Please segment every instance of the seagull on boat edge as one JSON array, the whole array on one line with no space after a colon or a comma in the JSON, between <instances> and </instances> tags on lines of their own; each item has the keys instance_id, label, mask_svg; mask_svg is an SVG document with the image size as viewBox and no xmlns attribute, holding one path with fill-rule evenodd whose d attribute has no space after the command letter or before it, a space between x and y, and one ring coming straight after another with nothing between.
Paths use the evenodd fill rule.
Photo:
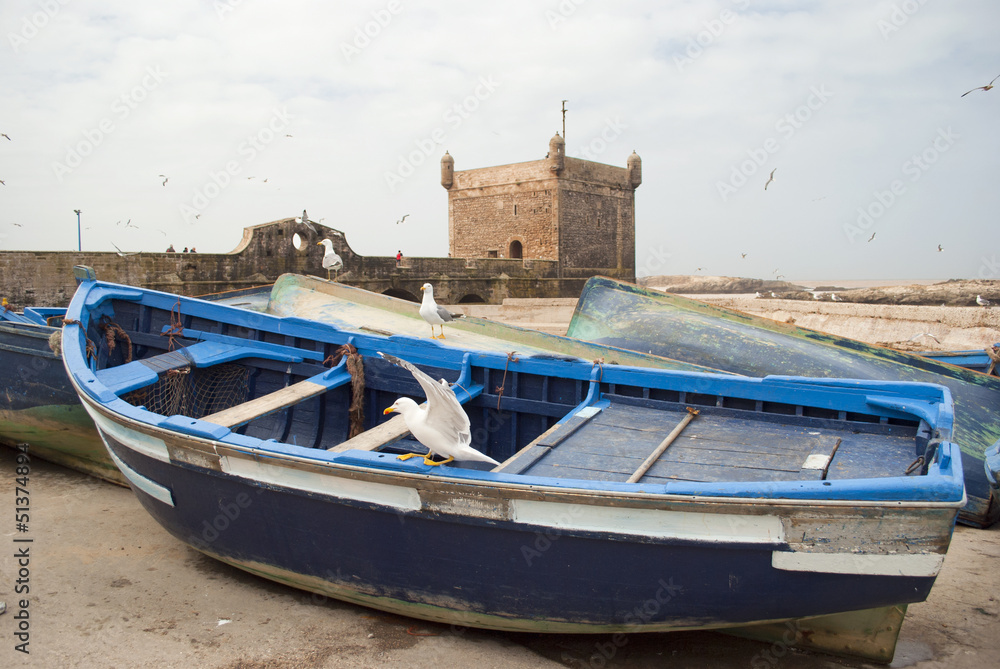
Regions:
<instances>
[{"instance_id":1,"label":"seagull on boat edge","mask_svg":"<svg viewBox=\"0 0 1000 669\"><path fill-rule=\"evenodd\" d=\"M437 338L444 339L443 324L451 321L455 319L464 317L464 314L453 314L446 309L435 302L433 292L433 286L429 283L425 283L421 288L423 296L419 312L422 318L431 326L432 334L432 338ZM434 325L439 325L441 329L440 337L434 334Z\"/></svg>"},{"instance_id":2,"label":"seagull on boat edge","mask_svg":"<svg viewBox=\"0 0 1000 669\"><path fill-rule=\"evenodd\" d=\"M328 281L330 278L330 274L331 270L337 272L343 268L343 260L333 249L332 241L328 239L324 239L316 244L324 246L325 250L322 262L322 267L328 271Z\"/></svg>"},{"instance_id":3,"label":"seagull on boat edge","mask_svg":"<svg viewBox=\"0 0 1000 669\"><path fill-rule=\"evenodd\" d=\"M409 371L424 391L427 401L424 407L408 397L401 397L384 410L382 414L399 413L413 437L429 449L424 458L424 465L437 466L456 460L472 460L499 465L497 461L471 447L471 428L469 419L453 390L443 378L438 383L412 364L399 358L379 352L379 356L391 363ZM420 456L414 452L397 456L401 461ZM433 454L443 456L444 460L439 462L432 459Z\"/></svg>"}]
</instances>

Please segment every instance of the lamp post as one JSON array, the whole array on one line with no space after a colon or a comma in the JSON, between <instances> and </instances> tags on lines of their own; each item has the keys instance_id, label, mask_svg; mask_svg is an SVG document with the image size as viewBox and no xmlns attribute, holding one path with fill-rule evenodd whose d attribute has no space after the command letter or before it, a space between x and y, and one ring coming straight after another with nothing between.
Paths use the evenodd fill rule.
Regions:
<instances>
[{"instance_id":1,"label":"lamp post","mask_svg":"<svg viewBox=\"0 0 1000 669\"><path fill-rule=\"evenodd\" d=\"M75 208L74 212L77 216L78 230L78 252L82 252L82 246L81 227L80 220L81 210Z\"/></svg>"}]
</instances>

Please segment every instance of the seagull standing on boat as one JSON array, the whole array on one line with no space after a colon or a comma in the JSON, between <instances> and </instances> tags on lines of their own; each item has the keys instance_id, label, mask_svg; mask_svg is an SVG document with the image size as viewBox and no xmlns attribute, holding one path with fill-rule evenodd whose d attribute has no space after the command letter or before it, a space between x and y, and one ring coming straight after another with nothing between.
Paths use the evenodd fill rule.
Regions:
<instances>
[{"instance_id":1,"label":"seagull standing on boat","mask_svg":"<svg viewBox=\"0 0 1000 669\"><path fill-rule=\"evenodd\" d=\"M400 413L408 429L415 438L429 450L424 457L424 465L436 466L456 460L473 460L499 465L497 461L471 447L471 428L469 419L453 390L443 378L439 383L407 361L380 352L379 355L387 361L408 370L420 385L427 398L426 406L418 405L412 398L400 397L389 407L382 414ZM412 453L398 456L401 461L419 455ZM433 454L445 457L441 462L433 461Z\"/></svg>"},{"instance_id":2,"label":"seagull standing on boat","mask_svg":"<svg viewBox=\"0 0 1000 669\"><path fill-rule=\"evenodd\" d=\"M439 338L444 339L443 324L451 321L458 317L463 317L463 314L453 314L444 308L436 304L433 294L433 286L429 283L425 283L421 288L423 295L422 302L419 311L422 318L430 324L432 332L432 338ZM434 334L434 325L438 325L442 328L440 337Z\"/></svg>"},{"instance_id":3,"label":"seagull standing on boat","mask_svg":"<svg viewBox=\"0 0 1000 669\"><path fill-rule=\"evenodd\" d=\"M343 267L343 259L332 249L332 241L327 238L316 244L324 246L325 252L322 261L322 267L328 270L328 279L330 279L330 274L331 270L337 272Z\"/></svg>"}]
</instances>

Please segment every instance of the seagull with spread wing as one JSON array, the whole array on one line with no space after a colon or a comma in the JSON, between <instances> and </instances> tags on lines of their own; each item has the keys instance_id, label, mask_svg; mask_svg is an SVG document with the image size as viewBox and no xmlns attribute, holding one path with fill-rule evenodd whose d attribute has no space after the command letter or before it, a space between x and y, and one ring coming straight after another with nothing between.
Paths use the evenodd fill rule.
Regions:
<instances>
[{"instance_id":1,"label":"seagull with spread wing","mask_svg":"<svg viewBox=\"0 0 1000 669\"><path fill-rule=\"evenodd\" d=\"M1000 75L996 77L986 85L974 88L961 95L960 97L963 97L974 91L979 90L987 91L991 90L994 86L994 82L998 79L1000 79Z\"/></svg>"},{"instance_id":2,"label":"seagull with spread wing","mask_svg":"<svg viewBox=\"0 0 1000 669\"><path fill-rule=\"evenodd\" d=\"M472 460L499 465L497 461L471 447L471 427L469 419L453 390L443 378L439 383L412 364L399 358L379 352L382 358L409 371L420 385L427 398L426 405L418 405L412 398L400 397L389 407L382 414L398 413L402 416L407 428L416 440L429 449L424 458L424 465L436 466L456 460ZM419 455L411 453L398 456L399 460L405 460ZM439 455L446 458L439 462L432 459L432 455Z\"/></svg>"}]
</instances>

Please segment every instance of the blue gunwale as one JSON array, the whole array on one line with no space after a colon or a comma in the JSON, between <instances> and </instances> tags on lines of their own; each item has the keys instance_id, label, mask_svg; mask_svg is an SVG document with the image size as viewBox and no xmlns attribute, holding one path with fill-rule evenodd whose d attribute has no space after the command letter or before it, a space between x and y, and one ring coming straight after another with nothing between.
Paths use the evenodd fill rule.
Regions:
<instances>
[{"instance_id":1,"label":"blue gunwale","mask_svg":"<svg viewBox=\"0 0 1000 669\"><path fill-rule=\"evenodd\" d=\"M435 342L406 336L350 335L310 321L237 311L207 301L95 282L82 283L69 308L67 317L80 321L82 326L65 325L63 337L77 345L64 345L65 364L86 394L116 413L159 430L178 431L267 458L294 458L317 464L392 472L399 475L482 484L585 491L591 494L623 494L843 501L965 503L959 450L948 440L954 420L949 390L932 384L775 376L758 378L680 371L652 371L648 369L528 356L515 360L492 352L468 352L441 346ZM732 395L752 399L878 415L886 419L923 419L943 440L925 476L821 481L784 481L761 483L713 483L674 481L661 485L587 481L424 466L418 459L402 462L384 454L361 451L335 453L249 437L207 422L180 416L164 417L123 401L102 382L83 356L83 337L90 318L109 312L111 300L133 301L168 311L180 300L182 308L196 304L201 318L224 320L232 325L336 345L351 343L365 356L374 356L380 350L414 362L457 371L465 378L472 367L551 374L590 383L591 395L599 384L619 384L718 396ZM264 357L293 348L254 340L248 343L249 357ZM181 335L198 340L219 340L220 335L190 330ZM317 355L313 350L298 348L306 354Z\"/></svg>"}]
</instances>

